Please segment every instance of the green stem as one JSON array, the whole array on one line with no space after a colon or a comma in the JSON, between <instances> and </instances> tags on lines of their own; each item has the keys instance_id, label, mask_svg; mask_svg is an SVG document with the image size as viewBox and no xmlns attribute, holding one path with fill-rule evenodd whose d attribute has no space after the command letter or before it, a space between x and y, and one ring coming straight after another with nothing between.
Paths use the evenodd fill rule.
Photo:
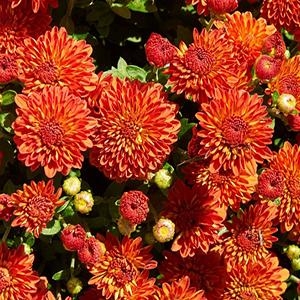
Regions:
<instances>
[{"instance_id":1,"label":"green stem","mask_svg":"<svg viewBox=\"0 0 300 300\"><path fill-rule=\"evenodd\" d=\"M300 279L296 276L295 275L291 275L289 278L289 281L291 281L297 284L300 283Z\"/></svg>"},{"instance_id":2,"label":"green stem","mask_svg":"<svg viewBox=\"0 0 300 300\"><path fill-rule=\"evenodd\" d=\"M9 223L6 227L5 231L2 237L2 242L5 242L10 232L11 228L11 224Z\"/></svg>"},{"instance_id":3,"label":"green stem","mask_svg":"<svg viewBox=\"0 0 300 300\"><path fill-rule=\"evenodd\" d=\"M72 256L70 266L70 273L71 277L70 275L71 278L74 277L75 265L76 261L75 256L73 253Z\"/></svg>"}]
</instances>

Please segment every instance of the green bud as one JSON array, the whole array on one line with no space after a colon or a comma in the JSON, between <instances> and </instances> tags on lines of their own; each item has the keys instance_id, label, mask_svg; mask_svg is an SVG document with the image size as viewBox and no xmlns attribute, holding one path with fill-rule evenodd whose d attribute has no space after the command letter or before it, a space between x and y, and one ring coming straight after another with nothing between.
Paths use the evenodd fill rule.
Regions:
<instances>
[{"instance_id":1,"label":"green bud","mask_svg":"<svg viewBox=\"0 0 300 300\"><path fill-rule=\"evenodd\" d=\"M76 295L80 293L83 287L82 281L78 278L77 277L73 277L69 279L67 283L67 288L68 292L72 295Z\"/></svg>"},{"instance_id":2,"label":"green bud","mask_svg":"<svg viewBox=\"0 0 300 300\"><path fill-rule=\"evenodd\" d=\"M300 269L300 258L295 258L297 259L292 259L291 264L293 270L295 271L299 271Z\"/></svg>"},{"instance_id":3,"label":"green bud","mask_svg":"<svg viewBox=\"0 0 300 300\"><path fill-rule=\"evenodd\" d=\"M173 177L171 173L166 169L160 169L155 175L153 180L156 185L161 189L166 189L170 187L172 183L173 179Z\"/></svg>"},{"instance_id":4,"label":"green bud","mask_svg":"<svg viewBox=\"0 0 300 300\"><path fill-rule=\"evenodd\" d=\"M66 179L65 180L63 184L63 188L64 192L68 195L73 196L80 192L81 188L81 182L79 178L77 177L70 177Z\"/></svg>"},{"instance_id":5,"label":"green bud","mask_svg":"<svg viewBox=\"0 0 300 300\"><path fill-rule=\"evenodd\" d=\"M297 259L300 257L300 248L296 245L289 245L285 251L285 252L287 256L290 260Z\"/></svg>"}]
</instances>

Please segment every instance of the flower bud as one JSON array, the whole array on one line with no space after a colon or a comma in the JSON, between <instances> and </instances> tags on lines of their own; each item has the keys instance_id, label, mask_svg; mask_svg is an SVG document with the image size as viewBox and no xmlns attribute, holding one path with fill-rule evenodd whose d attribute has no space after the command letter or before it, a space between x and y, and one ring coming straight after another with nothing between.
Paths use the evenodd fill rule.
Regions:
<instances>
[{"instance_id":1,"label":"flower bud","mask_svg":"<svg viewBox=\"0 0 300 300\"><path fill-rule=\"evenodd\" d=\"M296 104L297 103L296 99L293 95L289 94L281 94L278 99L277 102L277 106L278 108L281 112L289 114L290 113L294 110L295 110Z\"/></svg>"},{"instance_id":2,"label":"flower bud","mask_svg":"<svg viewBox=\"0 0 300 300\"><path fill-rule=\"evenodd\" d=\"M10 54L6 54L2 53L1 55L0 53L0 84L7 83L12 82L10 81L16 80L19 74L19 72L16 58L15 56Z\"/></svg>"},{"instance_id":3,"label":"flower bud","mask_svg":"<svg viewBox=\"0 0 300 300\"><path fill-rule=\"evenodd\" d=\"M80 193L76 194L73 201L76 212L77 211L83 214L88 214L92 209L94 204L94 200L92 195L90 192L86 191L81 191Z\"/></svg>"},{"instance_id":4,"label":"flower bud","mask_svg":"<svg viewBox=\"0 0 300 300\"><path fill-rule=\"evenodd\" d=\"M86 233L84 229L81 225L77 224L78 225L69 225L62 230L61 235L60 237L62 242L65 249L69 251L77 251L83 247L86 239Z\"/></svg>"},{"instance_id":5,"label":"flower bud","mask_svg":"<svg viewBox=\"0 0 300 300\"><path fill-rule=\"evenodd\" d=\"M275 33L267 37L264 42L262 49L262 53L266 54L275 58L282 59L283 59L284 55L285 55L286 49L285 43L280 32L276 31Z\"/></svg>"},{"instance_id":6,"label":"flower bud","mask_svg":"<svg viewBox=\"0 0 300 300\"><path fill-rule=\"evenodd\" d=\"M285 253L290 260L297 259L300 257L300 248L296 245L289 245L285 251Z\"/></svg>"},{"instance_id":7,"label":"flower bud","mask_svg":"<svg viewBox=\"0 0 300 300\"><path fill-rule=\"evenodd\" d=\"M81 188L81 182L79 178L75 176L73 178L73 176L64 180L63 187L64 192L68 195L73 196L80 192Z\"/></svg>"},{"instance_id":8,"label":"flower bud","mask_svg":"<svg viewBox=\"0 0 300 300\"><path fill-rule=\"evenodd\" d=\"M254 67L256 77L262 81L266 81L271 79L277 75L280 69L282 62L281 60L273 58L273 57L266 55L262 55L257 58Z\"/></svg>"},{"instance_id":9,"label":"flower bud","mask_svg":"<svg viewBox=\"0 0 300 300\"><path fill-rule=\"evenodd\" d=\"M292 259L291 264L293 270L295 271L299 271L300 269L300 258L295 258L297 259Z\"/></svg>"},{"instance_id":10,"label":"flower bud","mask_svg":"<svg viewBox=\"0 0 300 300\"><path fill-rule=\"evenodd\" d=\"M173 179L173 177L170 172L166 169L160 169L155 175L153 180L156 185L161 189L166 189L170 187L172 183Z\"/></svg>"},{"instance_id":11,"label":"flower bud","mask_svg":"<svg viewBox=\"0 0 300 300\"><path fill-rule=\"evenodd\" d=\"M210 11L218 15L228 13L234 11L238 6L238 1L236 0L207 0L207 5Z\"/></svg>"},{"instance_id":12,"label":"flower bud","mask_svg":"<svg viewBox=\"0 0 300 300\"><path fill-rule=\"evenodd\" d=\"M14 208L13 204L11 203L11 199L10 195L3 193L4 194L0 194L0 219L1 219L7 222L10 220L13 214Z\"/></svg>"},{"instance_id":13,"label":"flower bud","mask_svg":"<svg viewBox=\"0 0 300 300\"><path fill-rule=\"evenodd\" d=\"M66 285L67 285L67 289L70 294L75 295L79 294L81 291L83 287L83 283L82 282L79 278L75 277L73 277L69 279Z\"/></svg>"},{"instance_id":14,"label":"flower bud","mask_svg":"<svg viewBox=\"0 0 300 300\"><path fill-rule=\"evenodd\" d=\"M129 236L130 234L136 230L136 225L132 225L129 221L121 216L118 220L117 223L119 232L123 235L125 235Z\"/></svg>"},{"instance_id":15,"label":"flower bud","mask_svg":"<svg viewBox=\"0 0 300 300\"><path fill-rule=\"evenodd\" d=\"M172 240L174 236L175 232L175 224L169 219L164 218L160 218L156 224L153 228L153 235L156 240L161 243L164 243Z\"/></svg>"}]
</instances>

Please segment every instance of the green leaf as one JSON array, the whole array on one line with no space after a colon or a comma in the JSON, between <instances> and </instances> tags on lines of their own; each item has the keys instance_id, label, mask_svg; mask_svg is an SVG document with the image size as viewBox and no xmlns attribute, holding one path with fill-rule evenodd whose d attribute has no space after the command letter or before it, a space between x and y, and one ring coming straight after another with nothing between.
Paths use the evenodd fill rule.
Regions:
<instances>
[{"instance_id":1,"label":"green leaf","mask_svg":"<svg viewBox=\"0 0 300 300\"><path fill-rule=\"evenodd\" d=\"M10 105L10 104L14 103L15 96L17 93L15 91L11 90L6 90L8 91L4 91L1 95L0 98L0 102L2 106Z\"/></svg>"},{"instance_id":2,"label":"green leaf","mask_svg":"<svg viewBox=\"0 0 300 300\"><path fill-rule=\"evenodd\" d=\"M121 57L120 57L117 64L117 70L119 71L126 76L126 69L128 65L127 64L125 60Z\"/></svg>"},{"instance_id":3,"label":"green leaf","mask_svg":"<svg viewBox=\"0 0 300 300\"><path fill-rule=\"evenodd\" d=\"M187 132L197 124L195 123L189 123L189 122L188 118L183 118L180 120L181 124L181 128L179 133L178 136L180 138Z\"/></svg>"},{"instance_id":4,"label":"green leaf","mask_svg":"<svg viewBox=\"0 0 300 300\"><path fill-rule=\"evenodd\" d=\"M6 132L10 133L14 132L13 131L11 127L11 126L14 120L14 117L12 113L8 113L2 112L4 113L0 113L0 125Z\"/></svg>"},{"instance_id":5,"label":"green leaf","mask_svg":"<svg viewBox=\"0 0 300 300\"><path fill-rule=\"evenodd\" d=\"M70 200L67 200L65 203L56 210L56 213L59 213L65 210L68 205L70 204ZM68 197L69 196L65 197L68 198Z\"/></svg>"},{"instance_id":6,"label":"green leaf","mask_svg":"<svg viewBox=\"0 0 300 300\"><path fill-rule=\"evenodd\" d=\"M143 69L137 66L133 65L128 65L126 68L127 73L129 78L131 79L135 79L139 80L143 82L146 82L147 72Z\"/></svg>"},{"instance_id":7,"label":"green leaf","mask_svg":"<svg viewBox=\"0 0 300 300\"><path fill-rule=\"evenodd\" d=\"M112 11L119 16L124 18L126 19L130 19L131 17L131 11L126 7L121 4L117 3L113 3L111 7Z\"/></svg>"},{"instance_id":8,"label":"green leaf","mask_svg":"<svg viewBox=\"0 0 300 300\"><path fill-rule=\"evenodd\" d=\"M276 106L278 101L279 96L280 96L278 92L276 91L272 93L272 105Z\"/></svg>"},{"instance_id":9,"label":"green leaf","mask_svg":"<svg viewBox=\"0 0 300 300\"><path fill-rule=\"evenodd\" d=\"M79 34L74 33L70 36L76 40L85 40L87 37L89 33L77 33Z\"/></svg>"},{"instance_id":10,"label":"green leaf","mask_svg":"<svg viewBox=\"0 0 300 300\"><path fill-rule=\"evenodd\" d=\"M45 235L51 236L56 234L61 231L61 226L60 221L56 220L52 220L52 221L48 223L47 227L42 230L42 234Z\"/></svg>"},{"instance_id":11,"label":"green leaf","mask_svg":"<svg viewBox=\"0 0 300 300\"><path fill-rule=\"evenodd\" d=\"M67 279L69 275L67 270L61 270L59 271L54 274L53 273L52 279L56 281L58 281L62 280Z\"/></svg>"},{"instance_id":12,"label":"green leaf","mask_svg":"<svg viewBox=\"0 0 300 300\"><path fill-rule=\"evenodd\" d=\"M134 11L145 13L149 13L156 12L157 10L157 8L153 1L149 0L131 0L127 5L128 8Z\"/></svg>"}]
</instances>

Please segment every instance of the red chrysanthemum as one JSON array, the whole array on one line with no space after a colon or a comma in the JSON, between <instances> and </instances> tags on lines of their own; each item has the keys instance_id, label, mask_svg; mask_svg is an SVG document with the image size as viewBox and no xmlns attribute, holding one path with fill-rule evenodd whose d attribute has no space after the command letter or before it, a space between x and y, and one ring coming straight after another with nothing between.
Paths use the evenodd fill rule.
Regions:
<instances>
[{"instance_id":1,"label":"red chrysanthemum","mask_svg":"<svg viewBox=\"0 0 300 300\"><path fill-rule=\"evenodd\" d=\"M287 285L284 281L289 277L289 273L287 269L284 269L278 265L279 262L277 257L269 257L264 260L256 261L250 261L246 264L236 264L229 274L230 278L226 286L226 290L220 299L225 300L255 299L273 300L282 299L280 296L286 289Z\"/></svg>"},{"instance_id":2,"label":"red chrysanthemum","mask_svg":"<svg viewBox=\"0 0 300 300\"><path fill-rule=\"evenodd\" d=\"M151 34L145 45L145 51L147 60L150 64L155 66L159 68L164 66L170 63L174 56L176 52L176 47L169 42L168 39L162 37L160 34L156 33L151 33Z\"/></svg>"},{"instance_id":3,"label":"red chrysanthemum","mask_svg":"<svg viewBox=\"0 0 300 300\"><path fill-rule=\"evenodd\" d=\"M279 71L277 75L269 82L268 86L271 93L276 91L280 94L291 94L296 98L297 102L296 109L300 110L300 55L297 55L283 62Z\"/></svg>"},{"instance_id":4,"label":"red chrysanthemum","mask_svg":"<svg viewBox=\"0 0 300 300\"><path fill-rule=\"evenodd\" d=\"M2 84L7 83L11 81L16 80L19 74L19 70L17 62L15 56L10 54L1 54L0 52L0 84Z\"/></svg>"},{"instance_id":5,"label":"red chrysanthemum","mask_svg":"<svg viewBox=\"0 0 300 300\"><path fill-rule=\"evenodd\" d=\"M247 163L244 168L237 173L233 173L237 171L229 169L225 171L221 169L215 172L211 172L209 168L209 161L199 160L200 161L193 162L187 166L182 170L188 182L200 187L207 187L209 194L213 195L216 201L218 201L220 206L224 206L226 207L231 206L234 210L238 210L241 203L246 203L251 200L251 195L255 190L255 186L257 183L257 173L256 175L257 165L253 160Z\"/></svg>"},{"instance_id":6,"label":"red chrysanthemum","mask_svg":"<svg viewBox=\"0 0 300 300\"><path fill-rule=\"evenodd\" d=\"M275 77L279 72L282 63L282 59L276 59L270 56L266 55L260 55L257 59L255 63L254 68L255 74L260 80L265 81L269 80Z\"/></svg>"},{"instance_id":7,"label":"red chrysanthemum","mask_svg":"<svg viewBox=\"0 0 300 300\"><path fill-rule=\"evenodd\" d=\"M300 28L300 16L298 12L300 11L300 0L287 1L281 0L264 0L261 9L261 16L267 20L269 24L273 24L279 29L283 28L292 33L294 32L296 28Z\"/></svg>"},{"instance_id":8,"label":"red chrysanthemum","mask_svg":"<svg viewBox=\"0 0 300 300\"><path fill-rule=\"evenodd\" d=\"M48 281L46 277L42 276L37 284L37 290L36 294L32 295L32 299L31 297L30 300L56 300L56 298L50 290L48 290Z\"/></svg>"},{"instance_id":9,"label":"red chrysanthemum","mask_svg":"<svg viewBox=\"0 0 300 300\"><path fill-rule=\"evenodd\" d=\"M183 257L192 256L194 255L196 250L200 248L203 252L207 252L209 250L209 246L215 243L218 239L218 232L222 227L222 223L226 214L226 209L219 207L218 203L214 200L213 196L209 195L205 189L200 191L197 187L190 188L178 179L171 188L168 194L168 199L162 212L162 216L171 219L175 224L176 231L178 234L172 245L172 251L180 251L180 253Z\"/></svg>"},{"instance_id":10,"label":"red chrysanthemum","mask_svg":"<svg viewBox=\"0 0 300 300\"><path fill-rule=\"evenodd\" d=\"M260 204L252 205L237 217L233 217L231 221L226 223L227 231L222 237L223 241L221 247L222 252L228 265L228 269L239 264L242 265L246 264L250 261L259 261L264 259L269 254L269 250L272 246L272 243L278 241L278 239L272 235L277 232L277 228L273 227L273 221L277 215L277 208L272 202Z\"/></svg>"},{"instance_id":11,"label":"red chrysanthemum","mask_svg":"<svg viewBox=\"0 0 300 300\"><path fill-rule=\"evenodd\" d=\"M262 53L266 54L277 59L283 59L286 50L286 46L281 34L279 33L281 32L276 31L275 33L267 37L264 42L262 50Z\"/></svg>"},{"instance_id":12,"label":"red chrysanthemum","mask_svg":"<svg viewBox=\"0 0 300 300\"><path fill-rule=\"evenodd\" d=\"M0 2L0 53L15 53L17 47L21 45L24 39L30 37L36 38L40 35L45 33L45 31L49 29L51 18L49 14L43 12L33 13L28 7L27 2L14 9L11 8L8 0Z\"/></svg>"},{"instance_id":13,"label":"red chrysanthemum","mask_svg":"<svg viewBox=\"0 0 300 300\"><path fill-rule=\"evenodd\" d=\"M300 131L300 116L298 113L297 115L289 114L287 117L288 124L293 131Z\"/></svg>"},{"instance_id":14,"label":"red chrysanthemum","mask_svg":"<svg viewBox=\"0 0 300 300\"><path fill-rule=\"evenodd\" d=\"M284 145L274 157L274 158L270 164L270 169L276 172L283 174L284 179L283 180L283 190L282 195L278 199L280 203L278 207L278 222L279 222L281 231L284 232L290 231L293 227L299 225L300 213L300 146L296 145L292 146L287 140Z\"/></svg>"},{"instance_id":15,"label":"red chrysanthemum","mask_svg":"<svg viewBox=\"0 0 300 300\"><path fill-rule=\"evenodd\" d=\"M277 198L282 196L284 192L284 175L280 170L276 170L268 169L261 173L258 179L258 183L256 188L256 192L260 198L265 199L275 200Z\"/></svg>"},{"instance_id":16,"label":"red chrysanthemum","mask_svg":"<svg viewBox=\"0 0 300 300\"><path fill-rule=\"evenodd\" d=\"M238 6L238 0L206 0L207 2L208 9L214 14L223 14L231 12L235 10Z\"/></svg>"},{"instance_id":17,"label":"red chrysanthemum","mask_svg":"<svg viewBox=\"0 0 300 300\"><path fill-rule=\"evenodd\" d=\"M158 300L207 300L202 290L197 290L193 287L190 287L190 280L188 276L186 276L170 283L163 283L161 289L155 299Z\"/></svg>"},{"instance_id":18,"label":"red chrysanthemum","mask_svg":"<svg viewBox=\"0 0 300 300\"><path fill-rule=\"evenodd\" d=\"M76 251L80 249L84 246L86 238L86 232L83 227L79 224L73 225L69 224L61 231L61 235L60 238L65 249L69 251Z\"/></svg>"},{"instance_id":19,"label":"red chrysanthemum","mask_svg":"<svg viewBox=\"0 0 300 300\"><path fill-rule=\"evenodd\" d=\"M15 249L9 249L3 241L0 245L0 300L27 299L33 299L33 295L37 292L37 284L39 283L40 279L32 269L34 259L34 255L32 254L29 255L25 253L23 244Z\"/></svg>"},{"instance_id":20,"label":"red chrysanthemum","mask_svg":"<svg viewBox=\"0 0 300 300\"><path fill-rule=\"evenodd\" d=\"M95 68L91 55L93 48L83 40L78 41L69 36L65 28L61 28L53 27L51 31L47 31L44 35L39 36L37 39L29 38L24 40L23 46L19 47L17 51L20 58L20 63L23 72L20 76L20 80L24 83L23 93L28 93L34 91L40 91L46 86L58 86L62 87L66 86L76 95L82 97L88 97L90 92L96 88L97 76L94 72Z\"/></svg>"},{"instance_id":21,"label":"red chrysanthemum","mask_svg":"<svg viewBox=\"0 0 300 300\"><path fill-rule=\"evenodd\" d=\"M146 220L149 209L148 204L149 198L141 191L135 190L137 191L131 191L123 193L123 194L120 200L120 214L126 219L133 225L137 225L141 223Z\"/></svg>"},{"instance_id":22,"label":"red chrysanthemum","mask_svg":"<svg viewBox=\"0 0 300 300\"><path fill-rule=\"evenodd\" d=\"M10 195L3 193L1 194L0 195L0 219L1 219L7 222L11 219L12 215L13 215L14 207L13 203L12 203Z\"/></svg>"},{"instance_id":23,"label":"red chrysanthemum","mask_svg":"<svg viewBox=\"0 0 300 300\"><path fill-rule=\"evenodd\" d=\"M40 166L44 168L46 176L50 178L54 177L57 172L67 175L73 167L81 169L83 158L82 152L93 146L89 136L92 134L97 123L95 119L89 116L90 112L85 101L71 94L68 88L52 87L47 87L40 93L31 92L28 96L19 94L15 97L15 101L18 107L17 112L18 116L12 125L15 134L14 139L19 151L18 158L21 161L32 170L36 170Z\"/></svg>"},{"instance_id":24,"label":"red chrysanthemum","mask_svg":"<svg viewBox=\"0 0 300 300\"><path fill-rule=\"evenodd\" d=\"M259 163L262 163L264 159L271 159L272 153L267 145L271 143L273 131L271 127L272 119L268 117L268 113L266 107L262 105L263 99L256 94L252 95L244 91L231 90L227 92L224 91L222 97L214 100L209 104L202 104L202 112L198 112L196 116L199 121L201 128L198 132L198 136L202 138L200 143L201 147L198 154L211 159L210 168L213 172L222 168L225 170L232 169L234 173L238 173L245 168L246 163L254 160Z\"/></svg>"},{"instance_id":25,"label":"red chrysanthemum","mask_svg":"<svg viewBox=\"0 0 300 300\"><path fill-rule=\"evenodd\" d=\"M44 11L48 11L48 7L50 6L54 8L57 8L58 6L58 0L31 0L32 11L35 13L36 13L41 10ZM14 9L20 5L22 3L26 3L31 1L28 0L10 0L11 4L11 7Z\"/></svg>"},{"instance_id":26,"label":"red chrysanthemum","mask_svg":"<svg viewBox=\"0 0 300 300\"><path fill-rule=\"evenodd\" d=\"M32 232L36 238L38 237L43 229L47 226L48 222L52 220L56 208L62 205L64 201L59 199L62 192L61 187L55 192L52 179L46 183L43 181L36 183L33 181L31 181L30 185L24 184L22 190L18 190L11 195L11 200L15 207L14 213L14 218L11 225L14 227L16 226L25 227L27 232Z\"/></svg>"},{"instance_id":27,"label":"red chrysanthemum","mask_svg":"<svg viewBox=\"0 0 300 300\"><path fill-rule=\"evenodd\" d=\"M229 40L233 44L234 48L234 52L235 56L241 64L244 63L248 66L248 75L251 76L250 70L258 56L260 55L266 38L275 33L276 29L273 25L267 25L266 19L261 18L255 19L250 11L243 13L236 11L235 13L226 15L226 21L217 23L217 28L223 28L226 32L225 38Z\"/></svg>"},{"instance_id":28,"label":"red chrysanthemum","mask_svg":"<svg viewBox=\"0 0 300 300\"><path fill-rule=\"evenodd\" d=\"M196 287L197 290L204 290L205 294L203 295L209 300L219 300L224 291L226 280L227 282L227 270L223 259L218 251L210 251L206 254L199 250L198 250L193 257L182 258L179 253L176 253L168 251L163 252L165 258L159 266L159 271L163 276L163 280L167 282L171 282L179 279L184 276L188 276L191 282L191 286Z\"/></svg>"},{"instance_id":29,"label":"red chrysanthemum","mask_svg":"<svg viewBox=\"0 0 300 300\"><path fill-rule=\"evenodd\" d=\"M131 296L133 285L134 287L142 271L156 268L158 262L152 260L152 256L150 253L151 246L142 247L142 241L141 237L131 239L125 236L120 243L115 236L107 235L105 243L106 251L101 260L92 265L88 266L89 271L94 276L89 280L89 284L94 285L100 290L102 290L102 294L106 299L110 299L112 297L116 300L121 299L127 293Z\"/></svg>"},{"instance_id":30,"label":"red chrysanthemum","mask_svg":"<svg viewBox=\"0 0 300 300\"><path fill-rule=\"evenodd\" d=\"M177 137L180 127L180 122L176 118L177 106L167 100L167 95L160 84L150 83L143 83L137 80L133 81L126 79L123 80L109 75L108 77L101 77L98 89L92 94L90 103L96 116L98 117L98 129L95 135L94 142L94 146L90 154L90 162L111 179L114 179L120 182L130 179L147 179L149 173L153 173L160 169L163 163L172 150L172 145L177 141ZM101 80L105 81L102 86ZM110 84L106 84L109 80Z\"/></svg>"},{"instance_id":31,"label":"red chrysanthemum","mask_svg":"<svg viewBox=\"0 0 300 300\"><path fill-rule=\"evenodd\" d=\"M225 33L221 30L215 30L207 31L204 28L200 34L194 28L193 35L194 42L187 47L184 41L180 43L179 48L170 65L166 70L165 73L170 75L168 83L171 87L171 91L179 94L184 93L186 98L191 98L195 101L201 102L205 102L210 98L214 97L221 89L242 88L248 84L243 80L244 74L244 70L238 63L234 56L232 44L225 38Z\"/></svg>"}]
</instances>

